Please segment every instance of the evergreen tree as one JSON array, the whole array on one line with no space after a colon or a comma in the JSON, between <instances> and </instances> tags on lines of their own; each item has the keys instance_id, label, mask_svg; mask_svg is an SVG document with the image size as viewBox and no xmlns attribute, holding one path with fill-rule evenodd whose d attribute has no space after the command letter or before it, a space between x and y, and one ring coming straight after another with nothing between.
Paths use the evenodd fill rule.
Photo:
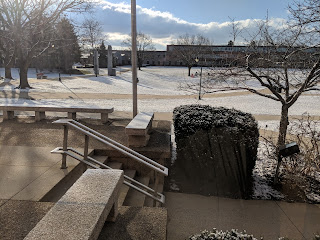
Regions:
<instances>
[{"instance_id":1,"label":"evergreen tree","mask_svg":"<svg viewBox=\"0 0 320 240\"><path fill-rule=\"evenodd\" d=\"M79 62L81 54L80 49L78 42L78 38L75 32L73 24L66 18L62 18L56 25L56 30L57 38L54 45L56 50L55 53L55 57L58 65L54 66L63 72L68 73L72 70L72 66L75 62Z\"/></svg>"}]
</instances>

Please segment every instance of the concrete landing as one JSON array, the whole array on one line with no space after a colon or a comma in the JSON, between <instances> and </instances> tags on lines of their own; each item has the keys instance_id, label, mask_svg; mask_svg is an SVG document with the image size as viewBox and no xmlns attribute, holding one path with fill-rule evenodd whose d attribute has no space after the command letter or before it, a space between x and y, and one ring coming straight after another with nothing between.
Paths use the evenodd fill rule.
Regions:
<instances>
[{"instance_id":1,"label":"concrete landing","mask_svg":"<svg viewBox=\"0 0 320 240\"><path fill-rule=\"evenodd\" d=\"M167 210L163 208L151 208L125 207L123 206L119 208L119 214L115 223L107 222L106 223L103 228L98 239L103 240L107 239L110 240L138 240L145 239L166 240ZM5 200L0 200L0 240L23 240L27 235L55 204L55 203L27 201Z\"/></svg>"},{"instance_id":2,"label":"concrete landing","mask_svg":"<svg viewBox=\"0 0 320 240\"><path fill-rule=\"evenodd\" d=\"M22 240L36 225L44 216L50 209L55 203L40 202L26 201L4 200L0 200L0 240Z\"/></svg>"},{"instance_id":3,"label":"concrete landing","mask_svg":"<svg viewBox=\"0 0 320 240\"><path fill-rule=\"evenodd\" d=\"M300 240L305 239L314 239L315 235L320 233L320 205L314 204L278 202L278 201L231 199L216 197L209 197L193 194L189 194L166 192L166 202L165 206L168 211L167 240L186 239L191 235L199 233L203 230L209 230L216 228L219 230L226 230L237 229L240 231L246 230L248 234L253 234L255 238L260 239L260 236L267 240L274 240L280 237L286 237L290 239Z\"/></svg>"},{"instance_id":4,"label":"concrete landing","mask_svg":"<svg viewBox=\"0 0 320 240\"><path fill-rule=\"evenodd\" d=\"M72 158L67 158L68 169L60 169L61 163L61 155L55 154L51 154L52 147L40 147L18 146L10 146L0 145L0 199L27 200L38 201L69 173L80 163Z\"/></svg>"},{"instance_id":5,"label":"concrete landing","mask_svg":"<svg viewBox=\"0 0 320 240\"><path fill-rule=\"evenodd\" d=\"M119 214L115 223L106 222L99 236L98 240L140 240L144 239L153 240L166 240L167 216L167 210L164 208L132 207L123 206L119 208Z\"/></svg>"}]
</instances>

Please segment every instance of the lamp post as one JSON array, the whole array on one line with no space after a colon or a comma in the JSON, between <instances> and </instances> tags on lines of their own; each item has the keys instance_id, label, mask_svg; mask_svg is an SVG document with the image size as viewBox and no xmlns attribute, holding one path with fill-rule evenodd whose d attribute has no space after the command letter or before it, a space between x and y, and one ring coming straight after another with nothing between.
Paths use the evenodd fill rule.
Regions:
<instances>
[{"instance_id":1,"label":"lamp post","mask_svg":"<svg viewBox=\"0 0 320 240\"><path fill-rule=\"evenodd\" d=\"M61 83L61 79L60 66L60 54L61 53L57 52L58 60L58 75L59 75L58 79ZM55 46L53 43L51 47L52 47L52 48L53 50Z\"/></svg>"},{"instance_id":2,"label":"lamp post","mask_svg":"<svg viewBox=\"0 0 320 240\"><path fill-rule=\"evenodd\" d=\"M121 67L123 62L123 58L125 55L126 54L121 54L121 63L119 64L120 66L120 76L121 74Z\"/></svg>"},{"instance_id":3,"label":"lamp post","mask_svg":"<svg viewBox=\"0 0 320 240\"><path fill-rule=\"evenodd\" d=\"M202 66L201 64L200 78L199 89L199 93L198 100L201 100L201 91L202 77ZM197 56L195 59L196 64L197 63L199 62L199 58Z\"/></svg>"}]
</instances>

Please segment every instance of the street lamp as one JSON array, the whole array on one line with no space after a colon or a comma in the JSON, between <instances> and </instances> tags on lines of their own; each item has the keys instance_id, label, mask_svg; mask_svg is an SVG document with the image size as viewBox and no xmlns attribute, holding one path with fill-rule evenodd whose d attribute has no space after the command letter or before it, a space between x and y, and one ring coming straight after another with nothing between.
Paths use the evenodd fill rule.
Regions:
<instances>
[{"instance_id":1,"label":"street lamp","mask_svg":"<svg viewBox=\"0 0 320 240\"><path fill-rule=\"evenodd\" d=\"M201 90L202 76L202 66L201 64L200 78L199 93L198 99L201 100ZM197 56L195 59L196 64L197 63L199 62L199 58Z\"/></svg>"}]
</instances>

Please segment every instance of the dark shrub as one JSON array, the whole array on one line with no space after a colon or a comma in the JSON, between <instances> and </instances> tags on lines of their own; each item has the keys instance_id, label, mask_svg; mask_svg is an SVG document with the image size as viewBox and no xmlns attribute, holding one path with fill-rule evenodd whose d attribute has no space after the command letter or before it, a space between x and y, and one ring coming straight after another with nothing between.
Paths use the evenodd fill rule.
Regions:
<instances>
[{"instance_id":1,"label":"dark shrub","mask_svg":"<svg viewBox=\"0 0 320 240\"><path fill-rule=\"evenodd\" d=\"M245 113L237 110L220 107L215 108L207 105L184 105L174 109L173 119L174 119L175 136L177 144L177 161L185 171L187 178L194 182L199 184L199 188L204 194L234 197L247 197L251 189L251 176L255 163L257 151L259 134L257 123L251 114Z\"/></svg>"}]
</instances>

